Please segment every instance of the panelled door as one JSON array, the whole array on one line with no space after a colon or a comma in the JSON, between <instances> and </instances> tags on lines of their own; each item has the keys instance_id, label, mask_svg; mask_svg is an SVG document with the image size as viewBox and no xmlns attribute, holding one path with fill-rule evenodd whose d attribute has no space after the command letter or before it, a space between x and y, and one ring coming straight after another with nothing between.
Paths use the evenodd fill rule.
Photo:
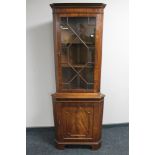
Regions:
<instances>
[{"instance_id":1,"label":"panelled door","mask_svg":"<svg viewBox=\"0 0 155 155\"><path fill-rule=\"evenodd\" d=\"M61 108L62 123L63 133L64 139L78 139L76 138L83 139L91 139L93 135L93 121L94 111L93 104L89 104L85 105L85 104L70 103L68 104L63 104Z\"/></svg>"}]
</instances>

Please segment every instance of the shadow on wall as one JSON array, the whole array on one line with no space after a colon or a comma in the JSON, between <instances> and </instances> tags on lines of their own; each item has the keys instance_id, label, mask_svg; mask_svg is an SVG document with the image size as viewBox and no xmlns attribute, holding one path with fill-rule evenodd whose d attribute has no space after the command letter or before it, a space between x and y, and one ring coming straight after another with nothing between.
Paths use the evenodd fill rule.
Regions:
<instances>
[{"instance_id":1,"label":"shadow on wall","mask_svg":"<svg viewBox=\"0 0 155 155\"><path fill-rule=\"evenodd\" d=\"M53 28L53 24L51 22L43 24L27 28L27 70L26 68L27 76L27 126L41 126L45 125L45 126L49 125L49 126L53 125L53 116L51 106L52 100L51 102L51 98L50 94L55 92L55 76L54 61L54 57L53 36L52 32Z\"/></svg>"}]
</instances>

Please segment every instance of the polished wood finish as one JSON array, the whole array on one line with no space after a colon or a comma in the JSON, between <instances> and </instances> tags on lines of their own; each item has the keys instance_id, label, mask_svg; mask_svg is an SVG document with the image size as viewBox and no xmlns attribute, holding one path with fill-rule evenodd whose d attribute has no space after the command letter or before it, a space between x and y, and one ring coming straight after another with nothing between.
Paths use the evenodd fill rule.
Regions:
<instances>
[{"instance_id":1,"label":"polished wood finish","mask_svg":"<svg viewBox=\"0 0 155 155\"><path fill-rule=\"evenodd\" d=\"M100 84L101 68L102 46L102 34L103 16L105 4L99 3L56 3L50 5L53 10L53 21L54 43L55 64L56 84L56 93L52 95L53 103L54 118L56 133L55 140L57 149L64 149L64 146L69 144L80 145L91 145L93 150L100 148L101 142L101 135L102 121L104 102L104 95L100 93ZM90 66L78 64L71 64L69 67L65 64L62 65L62 59L61 55L62 45L62 32L60 29L61 25L60 25L62 18L67 19L67 23L69 18L70 20L78 17L85 17L94 19L94 16L96 20L95 31L95 51L94 62L91 63L94 67L91 73L93 73L93 82L91 88L88 87L89 83L85 82L85 78L90 78L86 76L91 74L88 73L89 67ZM62 68L70 68L77 74L78 77L86 83L87 87L85 89L84 84L79 83L79 79L77 79L76 84L71 87L64 88L63 84L63 77ZM85 44L78 34L75 33L76 37L77 37L82 41L85 46L81 48L79 43L72 48L74 51L77 46L85 53L84 51L88 44ZM84 68L86 73L80 74L80 68ZM87 55L81 55L81 60L84 60ZM77 56L74 57L70 54L73 60ZM65 30L69 28L64 27ZM70 57L67 59L71 59Z\"/></svg>"}]
</instances>

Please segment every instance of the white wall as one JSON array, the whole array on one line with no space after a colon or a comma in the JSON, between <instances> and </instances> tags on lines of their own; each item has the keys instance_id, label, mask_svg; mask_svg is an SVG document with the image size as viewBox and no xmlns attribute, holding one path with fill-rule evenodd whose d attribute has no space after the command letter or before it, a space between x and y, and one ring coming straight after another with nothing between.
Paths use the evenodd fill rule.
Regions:
<instances>
[{"instance_id":1,"label":"white wall","mask_svg":"<svg viewBox=\"0 0 155 155\"><path fill-rule=\"evenodd\" d=\"M27 0L27 70L27 114L27 127L46 126L53 126L54 124L53 120L52 101L50 95L55 92L55 80L53 48L52 20L52 11L48 4L53 3L57 3L61 2L65 3L66 1L62 0L52 0ZM104 119L104 124L119 123L129 122L128 113L128 70L128 24L128 0L107 0L103 1L101 0L97 1L93 0L85 1L82 0L78 1L74 1L68 0L67 2L98 2L107 4L105 11L103 42L102 74L101 83L101 92L106 94L105 102Z\"/></svg>"}]
</instances>

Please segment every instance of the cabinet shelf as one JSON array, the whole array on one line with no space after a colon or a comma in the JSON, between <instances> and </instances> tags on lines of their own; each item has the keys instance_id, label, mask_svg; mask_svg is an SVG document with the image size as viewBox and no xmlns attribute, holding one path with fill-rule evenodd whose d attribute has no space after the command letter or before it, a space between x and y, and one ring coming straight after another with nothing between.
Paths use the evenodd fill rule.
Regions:
<instances>
[{"instance_id":1,"label":"cabinet shelf","mask_svg":"<svg viewBox=\"0 0 155 155\"><path fill-rule=\"evenodd\" d=\"M66 45L66 44L70 44L75 45L73 44L78 45L76 44L80 45L83 45L83 43L75 42L66 42L68 43L63 42L61 43L64 48ZM90 45L94 45L94 49L95 48L95 44L90 42L85 42L85 44Z\"/></svg>"},{"instance_id":2,"label":"cabinet shelf","mask_svg":"<svg viewBox=\"0 0 155 155\"><path fill-rule=\"evenodd\" d=\"M72 65L72 67L76 68L84 68L82 67L86 68L90 68L94 67L94 63L91 63L91 65ZM62 67L71 68L71 66L70 66L67 64L61 64Z\"/></svg>"}]
</instances>

